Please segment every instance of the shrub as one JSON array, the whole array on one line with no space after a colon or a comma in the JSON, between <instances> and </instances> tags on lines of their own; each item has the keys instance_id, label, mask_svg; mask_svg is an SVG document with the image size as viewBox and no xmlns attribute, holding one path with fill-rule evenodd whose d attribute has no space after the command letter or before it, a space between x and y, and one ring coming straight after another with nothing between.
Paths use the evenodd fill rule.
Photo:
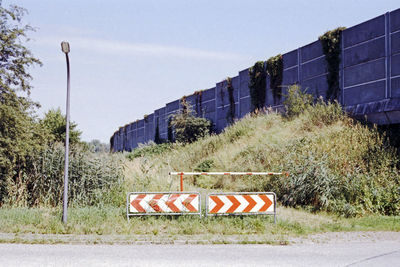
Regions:
<instances>
[{"instance_id":1,"label":"shrub","mask_svg":"<svg viewBox=\"0 0 400 267\"><path fill-rule=\"evenodd\" d=\"M294 85L289 87L284 103L286 111L285 114L286 118L292 119L302 114L305 118L303 128L308 128L312 126L316 126L329 125L340 120L345 120L345 113L340 105L337 101L331 102L325 102L322 97L318 98L314 103L314 99L312 95L301 91L301 89L298 85Z\"/></svg>"},{"instance_id":2,"label":"shrub","mask_svg":"<svg viewBox=\"0 0 400 267\"><path fill-rule=\"evenodd\" d=\"M345 113L342 108L340 104L335 100L334 102L327 102L329 103L324 102L322 98L319 98L316 103L311 107L313 108L308 108L304 113L307 118L304 126L306 127L309 125L319 126L326 125L330 125L340 120L346 121L351 118L346 117Z\"/></svg>"},{"instance_id":3,"label":"shrub","mask_svg":"<svg viewBox=\"0 0 400 267\"><path fill-rule=\"evenodd\" d=\"M175 131L175 138L177 142L184 143L191 143L197 140L210 134L211 130L211 122L204 118L200 118L196 117L192 114L193 112L191 108L187 102L183 101L182 103L184 107L180 113L174 114L171 118L171 125Z\"/></svg>"},{"instance_id":4,"label":"shrub","mask_svg":"<svg viewBox=\"0 0 400 267\"><path fill-rule=\"evenodd\" d=\"M285 99L284 104L286 111L286 117L291 118L293 118L299 115L307 110L313 103L313 96L310 94L305 93L307 92L302 92L300 86L296 85L295 85L288 87L288 92Z\"/></svg>"},{"instance_id":5,"label":"shrub","mask_svg":"<svg viewBox=\"0 0 400 267\"><path fill-rule=\"evenodd\" d=\"M395 151L384 147L382 139L375 130L371 130L363 126L356 125L314 140L313 137L299 139L287 144L280 153L285 170L290 172L290 178L278 178L271 184L281 199L284 205L310 207L314 210L322 210L331 211L348 217L370 213L377 213L387 215L400 215L400 185L399 172L395 166L398 161ZM345 153L339 153L339 150L344 150L343 146L347 146ZM341 141L344 144L333 144ZM335 148L342 146L342 149Z\"/></svg>"},{"instance_id":6,"label":"shrub","mask_svg":"<svg viewBox=\"0 0 400 267\"><path fill-rule=\"evenodd\" d=\"M210 171L211 168L214 167L215 164L213 160L211 159L207 159L198 164L194 170L200 172L206 172Z\"/></svg>"}]
</instances>

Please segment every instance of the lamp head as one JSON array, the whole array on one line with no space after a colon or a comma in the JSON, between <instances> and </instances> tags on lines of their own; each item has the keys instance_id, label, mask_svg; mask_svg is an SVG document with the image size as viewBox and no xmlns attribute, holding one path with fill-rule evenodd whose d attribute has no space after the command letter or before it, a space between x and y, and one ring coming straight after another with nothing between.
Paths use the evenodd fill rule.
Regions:
<instances>
[{"instance_id":1,"label":"lamp head","mask_svg":"<svg viewBox=\"0 0 400 267\"><path fill-rule=\"evenodd\" d=\"M68 42L64 41L61 43L62 52L67 53L71 52L70 51L70 47Z\"/></svg>"}]
</instances>

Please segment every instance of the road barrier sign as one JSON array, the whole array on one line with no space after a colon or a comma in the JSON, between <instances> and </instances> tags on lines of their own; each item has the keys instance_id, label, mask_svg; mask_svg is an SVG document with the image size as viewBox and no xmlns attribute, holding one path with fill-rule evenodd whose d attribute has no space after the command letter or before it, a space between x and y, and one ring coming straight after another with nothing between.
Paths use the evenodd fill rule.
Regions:
<instances>
[{"instance_id":1,"label":"road barrier sign","mask_svg":"<svg viewBox=\"0 0 400 267\"><path fill-rule=\"evenodd\" d=\"M201 215L201 207L200 194L196 192L131 192L127 194L127 217L129 221L129 216L142 215L179 215L190 214Z\"/></svg>"},{"instance_id":2,"label":"road barrier sign","mask_svg":"<svg viewBox=\"0 0 400 267\"><path fill-rule=\"evenodd\" d=\"M207 195L206 202L206 216L227 215L274 215L274 222L276 222L276 197L275 193L271 192L237 192L233 193L212 193Z\"/></svg>"}]
</instances>

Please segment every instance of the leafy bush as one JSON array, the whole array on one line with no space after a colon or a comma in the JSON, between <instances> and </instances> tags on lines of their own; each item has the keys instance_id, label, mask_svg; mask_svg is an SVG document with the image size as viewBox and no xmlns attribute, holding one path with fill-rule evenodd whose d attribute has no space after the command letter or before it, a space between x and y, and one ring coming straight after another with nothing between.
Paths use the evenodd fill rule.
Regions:
<instances>
[{"instance_id":1,"label":"leafy bush","mask_svg":"<svg viewBox=\"0 0 400 267\"><path fill-rule=\"evenodd\" d=\"M291 118L298 116L306 111L313 103L313 96L310 94L305 93L307 92L302 92L301 89L298 85L293 85L288 88L288 92L285 99L284 104L286 111L286 117Z\"/></svg>"},{"instance_id":2,"label":"leafy bush","mask_svg":"<svg viewBox=\"0 0 400 267\"><path fill-rule=\"evenodd\" d=\"M191 143L210 134L211 130L211 122L205 118L200 118L196 117L192 114L193 112L191 108L188 103L185 101L182 103L184 107L180 113L174 114L171 118L171 125L175 131L175 140L181 143Z\"/></svg>"},{"instance_id":3,"label":"leafy bush","mask_svg":"<svg viewBox=\"0 0 400 267\"><path fill-rule=\"evenodd\" d=\"M352 120L348 117L347 117L341 106L337 101L331 102L326 103L322 98L319 98L315 104L310 108L305 111L304 115L305 119L303 128L314 126L330 125L337 122L342 120L347 121Z\"/></svg>"},{"instance_id":4,"label":"leafy bush","mask_svg":"<svg viewBox=\"0 0 400 267\"><path fill-rule=\"evenodd\" d=\"M198 164L194 170L200 172L206 172L210 171L211 168L215 165L213 160L211 159L207 159Z\"/></svg>"},{"instance_id":5,"label":"leafy bush","mask_svg":"<svg viewBox=\"0 0 400 267\"><path fill-rule=\"evenodd\" d=\"M280 154L286 170L291 174L288 179L282 178L274 182L274 189L280 194L283 204L290 206L310 206L314 210L324 210L336 212L345 216L353 216L368 213L378 213L388 215L400 215L400 185L399 172L395 166L398 161L394 150L386 148L382 139L377 132L358 125L356 128L359 132L355 134L354 129L348 128L314 140L310 137L296 140L288 144ZM347 151L340 142L346 143L346 140L352 140L353 145L347 145ZM358 144L358 148L354 148L354 144ZM329 147L332 151L326 152Z\"/></svg>"}]
</instances>

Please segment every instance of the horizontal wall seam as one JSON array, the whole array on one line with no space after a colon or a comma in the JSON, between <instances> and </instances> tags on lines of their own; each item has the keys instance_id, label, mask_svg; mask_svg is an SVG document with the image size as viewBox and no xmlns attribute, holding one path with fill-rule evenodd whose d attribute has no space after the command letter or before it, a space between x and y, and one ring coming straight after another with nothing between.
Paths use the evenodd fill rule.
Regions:
<instances>
[{"instance_id":1,"label":"horizontal wall seam","mask_svg":"<svg viewBox=\"0 0 400 267\"><path fill-rule=\"evenodd\" d=\"M362 42L358 43L355 44L344 48L343 50L345 50L358 46L362 45L369 42L374 41L381 38L385 38L385 34L381 35L377 37L370 39L367 40Z\"/></svg>"},{"instance_id":2,"label":"horizontal wall seam","mask_svg":"<svg viewBox=\"0 0 400 267\"><path fill-rule=\"evenodd\" d=\"M371 84L376 82L385 81L386 79L387 78L383 78L375 80L362 83L360 83L358 84L345 87L344 86L344 90L353 88L354 87L365 85Z\"/></svg>"},{"instance_id":3,"label":"horizontal wall seam","mask_svg":"<svg viewBox=\"0 0 400 267\"><path fill-rule=\"evenodd\" d=\"M297 63L296 65L290 66L292 67L284 68L283 71L285 71L290 70L298 67Z\"/></svg>"},{"instance_id":4,"label":"horizontal wall seam","mask_svg":"<svg viewBox=\"0 0 400 267\"><path fill-rule=\"evenodd\" d=\"M347 69L350 69L361 65L365 65L365 64L377 61L383 59L385 59L385 56L381 57L368 61L356 64L357 65L353 65L345 67L344 66L345 71Z\"/></svg>"},{"instance_id":5,"label":"horizontal wall seam","mask_svg":"<svg viewBox=\"0 0 400 267\"><path fill-rule=\"evenodd\" d=\"M311 59L304 62L301 62L300 65L304 65L311 62L322 58L326 56L324 55L317 57Z\"/></svg>"},{"instance_id":6,"label":"horizontal wall seam","mask_svg":"<svg viewBox=\"0 0 400 267\"><path fill-rule=\"evenodd\" d=\"M302 83L309 80L322 76L329 74L327 73L329 72L324 72L324 73L312 76L303 80L302 79Z\"/></svg>"},{"instance_id":7,"label":"horizontal wall seam","mask_svg":"<svg viewBox=\"0 0 400 267\"><path fill-rule=\"evenodd\" d=\"M397 30L393 32L389 33L391 34L395 34L400 32L400 28L399 30Z\"/></svg>"}]
</instances>

